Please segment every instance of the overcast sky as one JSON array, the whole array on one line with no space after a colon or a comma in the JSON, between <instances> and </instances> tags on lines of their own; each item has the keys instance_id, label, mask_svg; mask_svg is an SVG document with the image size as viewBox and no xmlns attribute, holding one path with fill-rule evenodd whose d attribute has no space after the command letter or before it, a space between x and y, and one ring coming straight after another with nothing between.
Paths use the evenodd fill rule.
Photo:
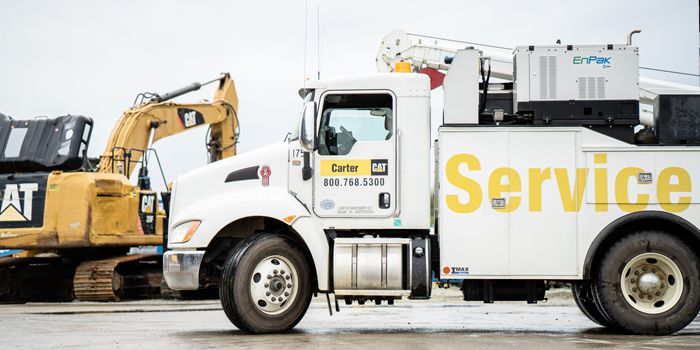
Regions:
<instances>
[{"instance_id":1,"label":"overcast sky","mask_svg":"<svg viewBox=\"0 0 700 350\"><path fill-rule=\"evenodd\" d=\"M92 117L96 123L90 150L91 157L100 155L116 119L131 105L136 94L143 91L166 92L195 81L209 80L222 72L230 72L235 79L240 100L239 114L241 127L239 153L282 139L295 122L302 103L296 92L303 84L304 74L315 77L317 68L316 33L318 0L308 0L308 40L306 70L304 60L306 1L0 1L0 112L18 118L79 114ZM606 2L572 1L328 1L320 0L321 77L327 77L376 72L374 60L382 37L394 29L403 29L409 32L510 47L531 44L552 44L558 39L573 44L624 43L628 32L638 28L644 31L634 39L640 50L640 65L698 74L698 0L650 1L610 1ZM169 181L178 174L205 163L204 133L201 129L156 143ZM698 78L653 73L642 71L642 75L696 85ZM212 96L211 88L177 99L191 103ZM439 101L434 101L433 115L441 115Z\"/></svg>"}]
</instances>

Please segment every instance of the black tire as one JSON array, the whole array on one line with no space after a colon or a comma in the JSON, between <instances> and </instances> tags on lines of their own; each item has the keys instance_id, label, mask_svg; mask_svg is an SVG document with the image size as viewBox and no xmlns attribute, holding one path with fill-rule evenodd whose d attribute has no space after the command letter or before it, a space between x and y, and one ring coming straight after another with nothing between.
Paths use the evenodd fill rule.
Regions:
<instances>
[{"instance_id":1,"label":"black tire","mask_svg":"<svg viewBox=\"0 0 700 350\"><path fill-rule=\"evenodd\" d=\"M593 295L592 285L590 281L586 280L572 284L572 293L576 304L585 316L586 315L593 322L603 327L614 328L614 325L611 324L599 310Z\"/></svg>"},{"instance_id":2,"label":"black tire","mask_svg":"<svg viewBox=\"0 0 700 350\"><path fill-rule=\"evenodd\" d=\"M683 241L667 233L658 231L641 231L626 236L620 239L610 247L603 257L595 274L594 294L597 299L603 315L617 328L629 333L644 335L666 335L674 333L682 329L695 319L700 309L700 260L695 252ZM673 304L669 309L660 313L649 313L638 310L633 305L623 294L621 278L628 275L624 270L626 265L636 257L646 253L660 254L671 260L680 271L683 284L679 300ZM666 282L671 284L670 279Z\"/></svg>"},{"instance_id":3,"label":"black tire","mask_svg":"<svg viewBox=\"0 0 700 350\"><path fill-rule=\"evenodd\" d=\"M299 244L291 238L280 234L259 234L250 237L238 244L228 257L224 265L220 289L220 297L222 306L229 320L239 329L256 334L284 332L290 330L302 319L308 308L312 293L311 272L309 264L303 251L299 248ZM274 315L268 314L259 309L251 293L250 286L253 280L256 267L264 260L272 256L281 256L294 266L297 276L296 296L282 313Z\"/></svg>"}]
</instances>

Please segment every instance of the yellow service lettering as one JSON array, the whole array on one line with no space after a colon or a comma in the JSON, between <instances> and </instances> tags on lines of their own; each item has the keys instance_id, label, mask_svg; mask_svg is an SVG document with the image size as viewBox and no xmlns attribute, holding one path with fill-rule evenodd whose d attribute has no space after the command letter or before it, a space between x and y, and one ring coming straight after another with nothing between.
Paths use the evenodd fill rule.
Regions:
<instances>
[{"instance_id":1,"label":"yellow service lettering","mask_svg":"<svg viewBox=\"0 0 700 350\"><path fill-rule=\"evenodd\" d=\"M520 176L514 169L507 167L501 167L503 168L498 168L493 171L489 178L489 198L496 198L503 197L503 193L519 193L521 190L521 181ZM497 208L496 211L505 212L511 212L518 208L521 202L521 198L518 196L510 196L509 200L507 200L505 208ZM508 180L505 184L501 181L504 177Z\"/></svg>"},{"instance_id":2,"label":"yellow service lettering","mask_svg":"<svg viewBox=\"0 0 700 350\"><path fill-rule=\"evenodd\" d=\"M481 166L479 160L474 156L470 154L458 154L451 157L446 164L446 173L447 181L454 186L467 192L469 199L467 203L461 203L457 194L451 194L446 196L446 204L449 209L457 213L469 213L475 211L480 207L483 195L482 190L478 183L472 179L464 176L459 172L459 165L465 164L468 170L481 170Z\"/></svg>"},{"instance_id":3,"label":"yellow service lettering","mask_svg":"<svg viewBox=\"0 0 700 350\"><path fill-rule=\"evenodd\" d=\"M633 212L646 209L650 202L650 194L638 193L633 202L630 198L630 182L636 183L640 186L649 184L630 181L646 171L639 167L629 167L623 168L615 174L614 185L614 200L610 201L608 183L607 154L594 154L593 184L594 208L595 212L606 212L609 208L609 203L613 203L626 212ZM581 208L590 168L576 168L575 180L571 181L568 168L547 168L528 168L528 209L532 212L542 212L543 186L547 180L551 180L553 171L564 212L578 212ZM478 158L471 154L456 154L446 161L446 178L450 184L467 193L468 199L467 203L460 202L458 194L445 194L447 208L457 213L470 213L480 209L483 198L483 190L477 181L459 172L459 167L464 164L469 171L479 171L483 169ZM691 177L687 170L679 167L670 167L662 170L658 175L657 195L659 207L669 212L681 212L687 210L692 202L690 194L692 187ZM488 179L488 198L503 198L505 193L516 194L521 192L522 183L520 175L515 169L508 167L501 167L493 170ZM511 212L519 208L522 200L521 196L511 195L504 208L494 208L500 212ZM678 197L676 203L671 200L671 193L687 193Z\"/></svg>"},{"instance_id":4,"label":"yellow service lettering","mask_svg":"<svg viewBox=\"0 0 700 350\"><path fill-rule=\"evenodd\" d=\"M679 196L678 203L673 203L671 200L671 193L690 192L692 188L690 176L685 169L678 167L670 167L661 171L658 177L657 197L660 207L669 212L681 212L685 210L689 207L691 200L691 196ZM677 178L677 182L672 184L670 179L673 177Z\"/></svg>"},{"instance_id":5,"label":"yellow service lettering","mask_svg":"<svg viewBox=\"0 0 700 350\"><path fill-rule=\"evenodd\" d=\"M608 210L608 181L607 168L603 167L596 167L594 171L595 199L595 212L604 212ZM594 164L599 165L603 165L607 163L607 154L594 154Z\"/></svg>"},{"instance_id":6,"label":"yellow service lettering","mask_svg":"<svg viewBox=\"0 0 700 350\"><path fill-rule=\"evenodd\" d=\"M647 206L649 202L649 194L638 194L637 196L636 203L631 203L629 196L629 179L637 179L638 174L644 172L643 169L636 167L626 167L619 171L616 177L615 184L615 195L616 201L621 210L628 212L632 212L644 210Z\"/></svg>"},{"instance_id":7,"label":"yellow service lettering","mask_svg":"<svg viewBox=\"0 0 700 350\"><path fill-rule=\"evenodd\" d=\"M568 174L568 169L564 168L555 168L554 170L563 209L568 212L575 212L580 210L586 184L588 169L586 168L576 168L575 189L575 194L570 187L570 182Z\"/></svg>"},{"instance_id":8,"label":"yellow service lettering","mask_svg":"<svg viewBox=\"0 0 700 350\"><path fill-rule=\"evenodd\" d=\"M529 182L528 190L529 196L529 210L533 212L538 212L542 211L542 183L546 180L551 179L551 173L550 168L546 168L542 169L538 168L530 168L528 172Z\"/></svg>"}]
</instances>

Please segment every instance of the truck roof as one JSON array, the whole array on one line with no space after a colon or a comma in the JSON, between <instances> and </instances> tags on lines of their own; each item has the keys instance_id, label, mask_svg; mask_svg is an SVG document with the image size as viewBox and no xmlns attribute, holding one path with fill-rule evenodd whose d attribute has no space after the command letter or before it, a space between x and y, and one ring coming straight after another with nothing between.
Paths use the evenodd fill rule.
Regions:
<instances>
[{"instance_id":1,"label":"truck roof","mask_svg":"<svg viewBox=\"0 0 700 350\"><path fill-rule=\"evenodd\" d=\"M388 89L394 92L398 96L405 96L426 97L430 97L430 80L427 75L423 74L401 73L375 73L373 74L367 74L348 76L326 79L308 81L305 88L308 89L338 90L351 89L355 90L360 89L368 90L375 89Z\"/></svg>"}]
</instances>

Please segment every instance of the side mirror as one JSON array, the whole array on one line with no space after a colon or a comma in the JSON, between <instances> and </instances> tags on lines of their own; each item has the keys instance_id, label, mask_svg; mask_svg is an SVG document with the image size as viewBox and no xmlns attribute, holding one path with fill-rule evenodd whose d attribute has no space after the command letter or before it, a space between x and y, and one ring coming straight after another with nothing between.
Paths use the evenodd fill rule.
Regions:
<instances>
[{"instance_id":1,"label":"side mirror","mask_svg":"<svg viewBox=\"0 0 700 350\"><path fill-rule=\"evenodd\" d=\"M317 107L315 101L309 101L304 106L301 117L299 132L299 141L302 148L308 152L314 152L316 148L316 111Z\"/></svg>"}]
</instances>

